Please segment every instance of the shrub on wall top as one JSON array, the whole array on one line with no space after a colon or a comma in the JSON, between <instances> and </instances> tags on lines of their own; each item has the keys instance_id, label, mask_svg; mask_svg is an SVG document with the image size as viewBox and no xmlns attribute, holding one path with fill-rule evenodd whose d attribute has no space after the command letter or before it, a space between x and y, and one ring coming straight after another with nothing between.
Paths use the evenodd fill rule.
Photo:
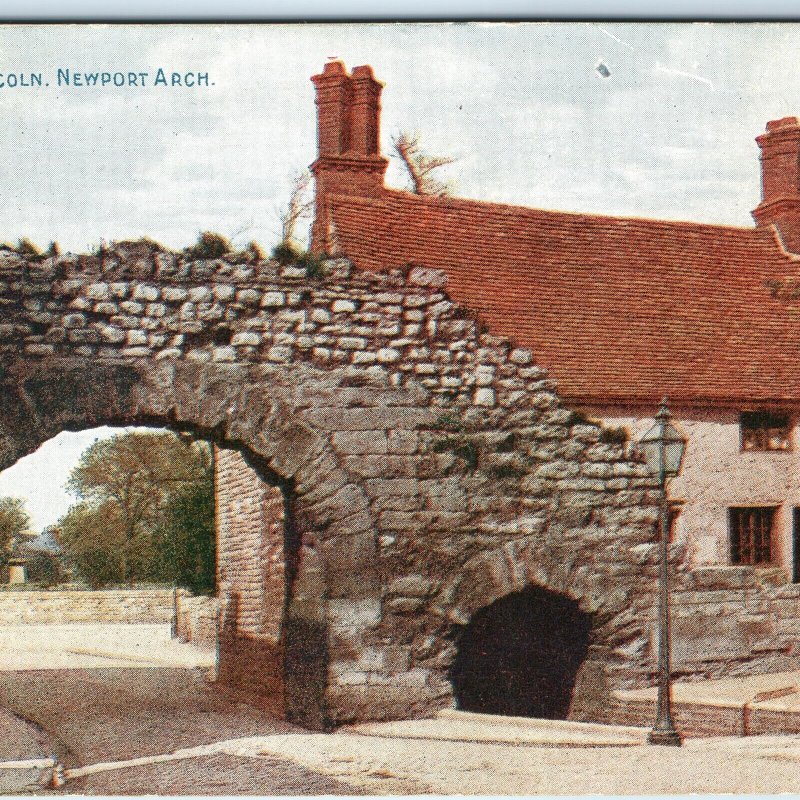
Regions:
<instances>
[{"instance_id":1,"label":"shrub on wall top","mask_svg":"<svg viewBox=\"0 0 800 800\"><path fill-rule=\"evenodd\" d=\"M229 240L220 234L208 231L204 231L199 234L196 244L186 249L186 253L190 258L201 259L211 259L220 258L231 252L231 244Z\"/></svg>"}]
</instances>

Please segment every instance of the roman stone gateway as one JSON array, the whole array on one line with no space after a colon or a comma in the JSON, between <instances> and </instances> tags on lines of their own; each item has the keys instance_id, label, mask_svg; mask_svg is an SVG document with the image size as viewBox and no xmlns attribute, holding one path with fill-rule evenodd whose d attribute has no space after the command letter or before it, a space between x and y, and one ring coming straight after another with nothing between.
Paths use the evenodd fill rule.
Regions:
<instances>
[{"instance_id":1,"label":"roman stone gateway","mask_svg":"<svg viewBox=\"0 0 800 800\"><path fill-rule=\"evenodd\" d=\"M303 268L237 258L195 262L144 241L112 245L98 254L27 260L9 249L0 250L0 468L5 468L61 431L105 424L149 424L192 432L219 445L220 683L275 704L282 713L311 725L419 714L452 703L462 633L475 643L474 617L505 597L534 590L587 626L586 638L568 659L572 717L592 715L612 687L647 683L652 673L649 631L655 581L655 487L612 435L561 405L552 384L528 352L483 331L469 313L448 300L443 274L411 266L378 274L351 271L347 261L327 261L320 278Z\"/></svg>"}]
</instances>

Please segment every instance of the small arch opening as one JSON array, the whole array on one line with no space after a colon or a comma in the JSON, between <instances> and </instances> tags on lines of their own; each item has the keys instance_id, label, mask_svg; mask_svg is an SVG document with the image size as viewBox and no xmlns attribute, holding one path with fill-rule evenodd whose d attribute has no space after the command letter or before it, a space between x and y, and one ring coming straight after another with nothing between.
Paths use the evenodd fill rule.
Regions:
<instances>
[{"instance_id":1,"label":"small arch opening","mask_svg":"<svg viewBox=\"0 0 800 800\"><path fill-rule=\"evenodd\" d=\"M460 710L482 713L555 719L566 719L569 713L578 671L587 654L590 640L591 616L580 609L576 600L533 586L504 597L477 612L457 638L457 654L449 672L457 705Z\"/></svg>"}]
</instances>

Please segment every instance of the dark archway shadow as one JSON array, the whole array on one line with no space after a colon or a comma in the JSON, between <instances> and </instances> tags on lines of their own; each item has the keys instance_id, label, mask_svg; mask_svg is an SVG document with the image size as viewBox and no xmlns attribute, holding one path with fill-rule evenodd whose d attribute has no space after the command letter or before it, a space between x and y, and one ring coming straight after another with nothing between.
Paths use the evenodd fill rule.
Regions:
<instances>
[{"instance_id":1,"label":"dark archway shadow","mask_svg":"<svg viewBox=\"0 0 800 800\"><path fill-rule=\"evenodd\" d=\"M563 720L568 716L578 671L588 652L591 626L591 615L581 611L575 600L538 587L529 587L521 591L506 596L477 612L461 631L457 641L457 653L449 674L458 708L465 711Z\"/></svg>"}]
</instances>

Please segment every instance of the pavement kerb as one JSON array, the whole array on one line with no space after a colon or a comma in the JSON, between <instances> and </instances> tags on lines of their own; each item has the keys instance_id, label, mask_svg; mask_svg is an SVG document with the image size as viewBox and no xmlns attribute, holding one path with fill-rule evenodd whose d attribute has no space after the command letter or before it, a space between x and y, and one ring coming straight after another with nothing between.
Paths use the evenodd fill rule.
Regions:
<instances>
[{"instance_id":1,"label":"pavement kerb","mask_svg":"<svg viewBox=\"0 0 800 800\"><path fill-rule=\"evenodd\" d=\"M698 695L688 699L677 697L673 694L672 705L693 706L703 706L741 710L745 705L752 705L752 701L744 701L721 699L719 697ZM617 699L627 703L646 703L655 704L657 698L656 690L615 690L612 694Z\"/></svg>"},{"instance_id":2,"label":"pavement kerb","mask_svg":"<svg viewBox=\"0 0 800 800\"><path fill-rule=\"evenodd\" d=\"M691 697L682 697L676 693L672 696L672 706L697 706L730 709L741 711L746 708L754 708L791 714L800 714L800 708L790 706L785 702L779 702L784 698L760 700L755 699L739 700L726 699L711 695L695 694ZM656 690L615 690L612 695L617 699L626 703L641 703L656 704Z\"/></svg>"},{"instance_id":3,"label":"pavement kerb","mask_svg":"<svg viewBox=\"0 0 800 800\"><path fill-rule=\"evenodd\" d=\"M596 733L603 735L615 735L637 737L646 735L646 729L638 727L576 721L570 720L553 720L529 717L524 717L497 715L469 712L449 708L439 710L436 714L437 719L451 720L457 722L471 722L489 726L513 726L528 729L535 729L554 730L584 734Z\"/></svg>"},{"instance_id":4,"label":"pavement kerb","mask_svg":"<svg viewBox=\"0 0 800 800\"><path fill-rule=\"evenodd\" d=\"M377 723L363 723L340 728L336 733L400 740L444 741L515 746L546 747L625 747L646 744L647 729L623 726L480 714L447 710L438 714L434 718Z\"/></svg>"}]
</instances>

